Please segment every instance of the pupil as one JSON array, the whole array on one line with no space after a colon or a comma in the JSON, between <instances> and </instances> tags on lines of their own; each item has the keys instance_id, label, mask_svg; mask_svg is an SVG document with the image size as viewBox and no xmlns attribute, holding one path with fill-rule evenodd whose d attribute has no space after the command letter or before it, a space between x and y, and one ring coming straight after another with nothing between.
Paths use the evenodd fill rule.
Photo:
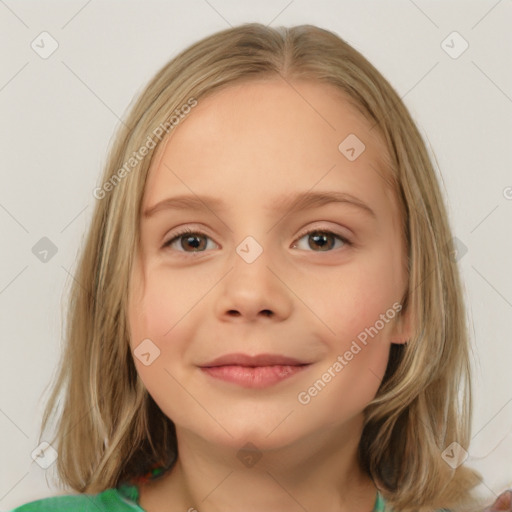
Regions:
<instances>
[{"instance_id":1,"label":"pupil","mask_svg":"<svg viewBox=\"0 0 512 512\"><path fill-rule=\"evenodd\" d=\"M313 234L312 237L314 239L315 243L316 244L323 248L328 247L331 245L326 242L322 244L322 239L326 240L325 239L327 235L323 234L317 235L319 234Z\"/></svg>"},{"instance_id":2,"label":"pupil","mask_svg":"<svg viewBox=\"0 0 512 512\"><path fill-rule=\"evenodd\" d=\"M190 235L187 237L187 241L186 243L191 245L194 249L198 249L198 245L200 245L200 242L196 243L194 243L194 239L195 240L197 241L199 237L197 236Z\"/></svg>"}]
</instances>

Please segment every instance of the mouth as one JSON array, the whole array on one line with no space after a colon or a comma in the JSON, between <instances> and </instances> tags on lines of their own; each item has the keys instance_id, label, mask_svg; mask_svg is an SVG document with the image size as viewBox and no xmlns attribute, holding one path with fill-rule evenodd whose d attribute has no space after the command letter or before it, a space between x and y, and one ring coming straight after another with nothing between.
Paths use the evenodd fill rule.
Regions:
<instances>
[{"instance_id":1,"label":"mouth","mask_svg":"<svg viewBox=\"0 0 512 512\"><path fill-rule=\"evenodd\" d=\"M202 371L211 377L244 387L249 388L263 388L268 387L291 377L303 371L313 363L302 361L297 359L275 354L262 354L254 356L243 354L229 354L220 357L200 367Z\"/></svg>"},{"instance_id":2,"label":"mouth","mask_svg":"<svg viewBox=\"0 0 512 512\"><path fill-rule=\"evenodd\" d=\"M232 366L230 365L249 367L262 367L279 365L296 366L310 364L310 362L277 354L261 354L253 356L241 353L233 353L224 355L200 366L203 367Z\"/></svg>"}]
</instances>

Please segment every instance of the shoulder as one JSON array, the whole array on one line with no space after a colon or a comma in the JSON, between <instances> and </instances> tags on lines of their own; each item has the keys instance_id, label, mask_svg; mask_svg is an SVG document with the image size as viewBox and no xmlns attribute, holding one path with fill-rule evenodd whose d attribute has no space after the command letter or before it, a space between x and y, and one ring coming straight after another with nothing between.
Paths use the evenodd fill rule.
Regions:
<instances>
[{"instance_id":1,"label":"shoulder","mask_svg":"<svg viewBox=\"0 0 512 512\"><path fill-rule=\"evenodd\" d=\"M126 492L121 492L115 487L94 495L88 494L66 495L45 498L26 503L8 512L71 512L75 511L86 512L131 512L136 511L141 512L142 510L130 497Z\"/></svg>"}]
</instances>

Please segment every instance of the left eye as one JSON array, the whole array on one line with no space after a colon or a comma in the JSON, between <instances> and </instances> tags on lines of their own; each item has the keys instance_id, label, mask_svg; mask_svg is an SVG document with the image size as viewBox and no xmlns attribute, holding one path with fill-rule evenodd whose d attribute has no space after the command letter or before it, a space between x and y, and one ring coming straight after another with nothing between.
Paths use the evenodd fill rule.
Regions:
<instances>
[{"instance_id":1,"label":"left eye","mask_svg":"<svg viewBox=\"0 0 512 512\"><path fill-rule=\"evenodd\" d=\"M320 245L321 251L313 251L316 252L324 252L329 249L332 249L333 244L328 241L336 238L342 241L343 246L348 245L348 246L352 245L348 239L341 235L328 230L317 229L313 229L303 234L298 240L306 237L310 237L310 240L313 240L315 245ZM298 247L294 243L293 248ZM311 243L307 244L311 247Z\"/></svg>"},{"instance_id":2,"label":"left eye","mask_svg":"<svg viewBox=\"0 0 512 512\"><path fill-rule=\"evenodd\" d=\"M179 252L192 252L190 253L204 252L206 243L200 241L211 237L200 231L194 231L190 228L186 228L164 243L163 248L172 247L177 242L181 241ZM353 245L346 237L328 230L317 229L313 229L301 235L297 240L299 241L306 237L310 237L316 247L320 247L321 251L312 251L315 252L326 252L333 248L334 243L330 240L337 239L342 242L342 247L346 245L348 246ZM189 248L193 249L192 251L182 250L180 249L186 246L183 244L189 244ZM299 246L295 242L292 247L295 248ZM311 242L307 246L312 247Z\"/></svg>"}]
</instances>

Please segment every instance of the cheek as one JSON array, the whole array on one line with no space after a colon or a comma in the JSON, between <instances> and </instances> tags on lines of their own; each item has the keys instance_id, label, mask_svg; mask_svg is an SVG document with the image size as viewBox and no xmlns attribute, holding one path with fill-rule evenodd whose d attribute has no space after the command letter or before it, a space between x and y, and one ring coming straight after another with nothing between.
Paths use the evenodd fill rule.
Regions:
<instances>
[{"instance_id":1,"label":"cheek","mask_svg":"<svg viewBox=\"0 0 512 512\"><path fill-rule=\"evenodd\" d=\"M183 321L180 322L186 314L186 304L190 310L191 301L180 292L174 279L171 287L166 280L150 278L148 281L143 299L131 309L130 323L132 339L132 350L136 349L139 344L148 342L143 340L149 339L161 352L155 360L156 367L166 365L180 350L180 342L182 338L179 334Z\"/></svg>"},{"instance_id":2,"label":"cheek","mask_svg":"<svg viewBox=\"0 0 512 512\"><path fill-rule=\"evenodd\" d=\"M187 418L183 416L183 410L188 411L195 405L187 403L187 396L180 384L185 382L180 366L186 359L187 336L184 331L187 323L186 313L196 301L185 295L174 278L170 287L169 281L149 276L146 282L144 297L138 297L138 302L133 302L130 307L130 340L132 353L137 372L147 390L166 416L173 420L186 424ZM149 357L144 357L144 353L150 353Z\"/></svg>"},{"instance_id":3,"label":"cheek","mask_svg":"<svg viewBox=\"0 0 512 512\"><path fill-rule=\"evenodd\" d=\"M400 296L400 278L397 274L391 262L388 262L385 257L368 258L367 262L359 261L355 264L340 269L339 273L326 275L322 287L319 282L307 292L312 304L319 309L315 312L324 322L334 338L343 341L356 337L359 333L372 326L390 309ZM386 328L379 327L384 331L388 331L390 324L386 323Z\"/></svg>"},{"instance_id":4,"label":"cheek","mask_svg":"<svg viewBox=\"0 0 512 512\"><path fill-rule=\"evenodd\" d=\"M327 408L338 402L339 397L343 396L346 409L356 411L362 404L370 401L375 395L385 372L389 357L390 340L397 313L393 305L400 296L401 277L397 272L399 266L395 261L395 253L389 248L387 251L376 251L357 259L357 263L341 268L336 278L331 274L316 282L307 292L311 299L310 304L315 305L315 312L325 325L322 329L324 342L328 347L329 354L323 371L335 372L336 376L329 385L329 391L318 400L318 405L322 404ZM323 378L320 374L315 378ZM336 362L340 364L333 368Z\"/></svg>"},{"instance_id":5,"label":"cheek","mask_svg":"<svg viewBox=\"0 0 512 512\"><path fill-rule=\"evenodd\" d=\"M303 390L307 395L311 391L311 401L304 411L309 417L318 417L326 425L334 425L357 414L375 397L384 375L389 358L390 345L389 340L396 312L392 305L397 300L392 277L383 275L386 266L377 263L340 272L339 280L330 279L329 289L323 288L324 294L310 290L311 304L315 304L318 308L315 312L325 325L321 329L323 342L328 347L325 362L312 377Z\"/></svg>"},{"instance_id":6,"label":"cheek","mask_svg":"<svg viewBox=\"0 0 512 512\"><path fill-rule=\"evenodd\" d=\"M146 283L144 294L132 308L131 324L133 328L132 332L136 335L136 340L154 337L156 343L160 344L172 338L176 338L176 333L179 329L181 320L186 320L187 313L208 290L207 285L204 285L204 291L197 287L201 284L190 277L190 273L171 272L161 269L155 268L147 270Z\"/></svg>"}]
</instances>

